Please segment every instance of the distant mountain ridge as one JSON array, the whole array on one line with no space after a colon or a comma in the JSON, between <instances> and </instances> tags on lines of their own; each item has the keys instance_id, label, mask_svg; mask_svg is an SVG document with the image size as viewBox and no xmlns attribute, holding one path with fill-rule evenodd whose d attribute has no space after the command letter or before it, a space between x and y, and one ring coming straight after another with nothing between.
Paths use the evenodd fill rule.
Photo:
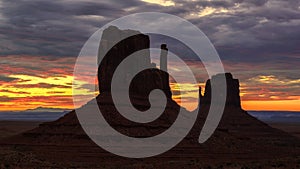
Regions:
<instances>
[{"instance_id":1,"label":"distant mountain ridge","mask_svg":"<svg viewBox=\"0 0 300 169\"><path fill-rule=\"evenodd\" d=\"M267 123L291 123L300 124L300 112L290 111L248 111L248 114L257 118L258 119Z\"/></svg>"},{"instance_id":2,"label":"distant mountain ridge","mask_svg":"<svg viewBox=\"0 0 300 169\"><path fill-rule=\"evenodd\" d=\"M70 111L71 110L66 109L52 108L38 107L34 109L29 109L22 111L1 111L0 114L0 122L1 120L6 121L42 121L40 122L51 121L56 120L64 115Z\"/></svg>"},{"instance_id":3,"label":"distant mountain ridge","mask_svg":"<svg viewBox=\"0 0 300 169\"><path fill-rule=\"evenodd\" d=\"M54 108L40 107L39 107L32 109L28 109L21 112L68 112L72 110L68 109Z\"/></svg>"}]
</instances>

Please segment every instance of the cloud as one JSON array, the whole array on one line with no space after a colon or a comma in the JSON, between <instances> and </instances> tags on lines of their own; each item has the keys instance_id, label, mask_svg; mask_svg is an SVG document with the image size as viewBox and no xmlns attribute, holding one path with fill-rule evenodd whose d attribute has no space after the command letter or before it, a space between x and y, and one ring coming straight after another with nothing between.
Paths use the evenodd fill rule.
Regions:
<instances>
[{"instance_id":1,"label":"cloud","mask_svg":"<svg viewBox=\"0 0 300 169\"><path fill-rule=\"evenodd\" d=\"M5 93L18 94L30 94L30 92L21 91L19 92L14 91L5 89L1 90L0 91L0 92Z\"/></svg>"},{"instance_id":2,"label":"cloud","mask_svg":"<svg viewBox=\"0 0 300 169\"><path fill-rule=\"evenodd\" d=\"M11 82L18 79L19 78L14 78L6 76L0 75L0 82Z\"/></svg>"},{"instance_id":3,"label":"cloud","mask_svg":"<svg viewBox=\"0 0 300 169\"><path fill-rule=\"evenodd\" d=\"M246 82L242 85L241 90L243 100L299 100L300 98L300 94L299 90L300 86L300 76L299 79L290 79L287 77L271 75L259 75L248 79L243 82Z\"/></svg>"},{"instance_id":4,"label":"cloud","mask_svg":"<svg viewBox=\"0 0 300 169\"><path fill-rule=\"evenodd\" d=\"M5 19L1 21L0 33L3 37L1 40L1 54L4 55L14 54L31 55L49 55L58 57L59 56L77 56L82 46L89 36L106 22L121 16L125 14L124 9L133 5L139 5L140 1L131 1L130 3L122 1L70 1L66 0L62 1L54 1L32 0L29 1L13 0L2 1L2 5L0 6L1 14Z\"/></svg>"},{"instance_id":5,"label":"cloud","mask_svg":"<svg viewBox=\"0 0 300 169\"><path fill-rule=\"evenodd\" d=\"M175 5L174 1L170 0L140 0L142 1L150 3L159 5L164 6L175 6Z\"/></svg>"},{"instance_id":6,"label":"cloud","mask_svg":"<svg viewBox=\"0 0 300 169\"><path fill-rule=\"evenodd\" d=\"M0 49L2 55L14 54L31 55L50 55L54 57L77 56L83 44L91 34L106 23L122 16L137 12L144 12L151 11L164 12L180 16L189 20L203 30L211 40L224 60L247 60L248 57L252 57L251 61L257 62L263 60L278 58L285 60L295 57L299 52L298 45L300 40L296 35L300 34L299 26L300 20L299 2L291 0L253 0L247 1L239 0L217 1L206 1L188 0L182 1L177 0L171 1L173 5L169 6L163 6L155 4L160 1L151 1L152 3L137 0L129 1L114 0L116 1L84 1L80 0L72 1L53 1L31 0L26 2L18 0L8 0L2 2L0 6L1 11L1 15L4 19L1 23L0 29L1 41Z\"/></svg>"},{"instance_id":7,"label":"cloud","mask_svg":"<svg viewBox=\"0 0 300 169\"><path fill-rule=\"evenodd\" d=\"M1 58L0 63L2 69L0 69L0 74L15 75L17 74L22 75L29 75L41 77L56 76L60 75L61 76L72 75L73 73L73 69L76 58L72 57L64 57L60 58L48 56L32 56L20 55L22 56L14 55L7 55L9 56L4 56L0 57Z\"/></svg>"},{"instance_id":8,"label":"cloud","mask_svg":"<svg viewBox=\"0 0 300 169\"><path fill-rule=\"evenodd\" d=\"M21 89L28 88L48 88L46 89L55 88L63 88L67 89L72 87L71 86L61 85L54 84L44 83L38 83L36 84L14 84L13 87L18 88L23 88Z\"/></svg>"},{"instance_id":9,"label":"cloud","mask_svg":"<svg viewBox=\"0 0 300 169\"><path fill-rule=\"evenodd\" d=\"M17 99L15 98L13 98L5 96L0 96L0 102L11 102L15 100Z\"/></svg>"}]
</instances>

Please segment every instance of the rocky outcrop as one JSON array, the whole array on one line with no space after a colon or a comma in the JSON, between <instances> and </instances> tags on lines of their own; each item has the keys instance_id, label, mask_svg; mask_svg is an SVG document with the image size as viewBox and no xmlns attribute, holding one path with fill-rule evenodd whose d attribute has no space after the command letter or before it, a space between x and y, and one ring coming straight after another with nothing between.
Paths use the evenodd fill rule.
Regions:
<instances>
[{"instance_id":1,"label":"rocky outcrop","mask_svg":"<svg viewBox=\"0 0 300 169\"><path fill-rule=\"evenodd\" d=\"M201 94L201 87L200 90L200 106L209 105L211 104L211 99L212 91L211 82L215 84L216 88L217 88L222 85L222 86L226 85L226 93L224 93L226 96L226 103L224 103L228 106L234 106L240 108L241 108L240 94L239 89L239 81L238 79L234 79L231 73L226 73L224 74L219 74L212 76L212 78L208 80L207 81L205 87L205 92L203 96ZM225 78L226 82L224 85L222 79L223 78ZM219 95L222 93L218 93Z\"/></svg>"},{"instance_id":2,"label":"rocky outcrop","mask_svg":"<svg viewBox=\"0 0 300 169\"><path fill-rule=\"evenodd\" d=\"M98 73L99 89L100 93L111 92L111 86L112 78L117 68L124 59L138 51L143 50L143 52L139 54L133 55L134 61L127 64L125 69L122 70L122 74L117 83L121 84L130 83L127 77L129 77L142 68L150 67L151 69L144 70L137 75L131 83L130 90L131 94L147 97L150 91L154 89L159 89L163 90L168 98L171 98L171 91L169 85L169 75L165 72L160 70L155 67L155 64L151 63L150 56L150 43L149 36L139 33L141 32L130 30L121 30L113 26L111 26L104 30L100 43L99 52L98 57L103 59L99 64ZM127 90L120 87L119 91ZM163 45L165 49L167 45Z\"/></svg>"}]
</instances>

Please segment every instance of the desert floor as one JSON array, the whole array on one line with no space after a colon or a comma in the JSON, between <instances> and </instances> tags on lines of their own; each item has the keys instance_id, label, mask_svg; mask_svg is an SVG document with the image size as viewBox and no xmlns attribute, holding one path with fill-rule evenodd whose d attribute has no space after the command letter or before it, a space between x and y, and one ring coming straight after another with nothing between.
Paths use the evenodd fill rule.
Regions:
<instances>
[{"instance_id":1,"label":"desert floor","mask_svg":"<svg viewBox=\"0 0 300 169\"><path fill-rule=\"evenodd\" d=\"M43 122L31 121L0 121L0 139L11 136L24 132L28 130L30 130L36 127L38 127L39 124Z\"/></svg>"},{"instance_id":2,"label":"desert floor","mask_svg":"<svg viewBox=\"0 0 300 169\"><path fill-rule=\"evenodd\" d=\"M270 126L274 128L277 128L288 133L297 137L300 138L300 123L269 123L269 127Z\"/></svg>"},{"instance_id":3,"label":"desert floor","mask_svg":"<svg viewBox=\"0 0 300 169\"><path fill-rule=\"evenodd\" d=\"M36 127L43 122L33 121L0 121L0 139L18 134L28 130L30 130ZM277 128L297 137L300 138L300 124L294 123L269 123L270 126L274 128Z\"/></svg>"},{"instance_id":4,"label":"desert floor","mask_svg":"<svg viewBox=\"0 0 300 169\"><path fill-rule=\"evenodd\" d=\"M179 159L174 160L172 163L164 163L162 164L158 163L155 165L151 163L135 163L139 166L133 166L134 162L127 166L123 164L114 166L106 165L106 168L119 168L117 167L126 168L166 168L227 168L239 168L237 169L246 168L296 168L300 167L300 157L294 157L296 158L276 159L270 160L262 162L256 162L236 163L233 161L225 163L220 164L218 163L210 165L204 164L196 159L189 160ZM77 168L99 168L94 166L94 167L82 165L78 166L78 165L71 164L65 165L67 164L53 163L52 161L48 161L42 160L38 157L33 154L24 153L22 150L15 149L10 147L0 147L0 169L5 168L14 168L18 167L23 168L70 168L68 167ZM0 121L0 139L18 134L36 127L43 122L17 121ZM277 123L275 124L268 124L273 127L280 129L300 138L300 124L287 124ZM107 164L115 162L108 160ZM99 167L102 168L103 166Z\"/></svg>"}]
</instances>

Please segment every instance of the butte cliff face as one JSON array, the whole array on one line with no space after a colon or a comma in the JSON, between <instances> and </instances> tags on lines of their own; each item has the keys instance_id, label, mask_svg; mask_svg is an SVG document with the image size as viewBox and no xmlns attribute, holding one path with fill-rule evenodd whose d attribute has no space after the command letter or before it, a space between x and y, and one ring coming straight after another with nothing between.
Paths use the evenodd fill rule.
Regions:
<instances>
[{"instance_id":1,"label":"butte cliff face","mask_svg":"<svg viewBox=\"0 0 300 169\"><path fill-rule=\"evenodd\" d=\"M223 74L219 74L212 76L212 78L208 80L207 81L205 87L205 92L203 96L202 96L200 91L200 95L200 103L199 101L200 106L210 105L211 103L211 94L212 90L211 85L211 81L215 81L213 82L218 84L215 85L226 85L226 101L225 105L228 106L234 106L238 108L241 108L240 94L239 89L239 81L238 79L234 79L231 73L227 73ZM225 75L226 84L219 83L223 80L220 80L221 76L223 76Z\"/></svg>"},{"instance_id":2,"label":"butte cliff face","mask_svg":"<svg viewBox=\"0 0 300 169\"><path fill-rule=\"evenodd\" d=\"M194 126L188 135L175 147L171 150L159 156L147 159L150 164L156 163L169 165L171 161L182 160L199 159L203 161L214 159L223 161L242 160L255 160L258 158L263 158L270 159L300 154L298 140L281 131L272 128L251 116L241 108L239 92L239 81L233 78L230 73L225 73L227 93L225 108L223 116L217 129L210 139L203 144L198 144L198 138L211 104L211 81L217 81L220 75L216 75L206 82L205 93L200 98L200 105L199 114ZM168 73L161 71L167 69L166 64L161 64L161 70L155 68L151 62L149 53L144 54L140 59L138 55L135 62L128 65L128 69L124 70L124 79L121 78L119 83L127 83L126 74L131 74L134 70L141 66L152 66L152 68L141 72L134 78L130 85L131 101L134 106L139 109L144 110L149 108L148 94L153 89L162 89L165 93L167 97L167 103L166 108L161 116L152 122L143 124L130 121L121 115L116 109L112 100L110 92L111 80L115 70L122 61L131 54L142 49L148 50L150 42L148 36L136 31L126 30L120 30L115 27L109 27L104 32L101 41L99 51L99 57L104 59L99 65L98 74L100 95L95 98L101 112L107 121L115 130L126 135L134 137L150 137L158 134L169 128L173 123L177 117L180 107L171 97ZM126 163L129 167L132 162L130 159L120 157L107 152L96 145L92 141L84 132L76 116L75 111L72 111L63 117L53 122L43 123L37 128L14 137L2 141L2 144L18 147L26 152L37 154L41 158L56 162L65 163L82 163L91 167L117 164L122 168ZM166 45L162 45L161 62L165 62L167 51ZM124 37L128 37L119 42L118 41ZM90 102L82 107L89 106Z\"/></svg>"},{"instance_id":3,"label":"butte cliff face","mask_svg":"<svg viewBox=\"0 0 300 169\"><path fill-rule=\"evenodd\" d=\"M171 98L171 91L169 85L169 77L166 72L167 70L162 71L156 68L154 63L151 63L150 54L149 47L150 49L150 43L149 36L139 33L141 32L130 30L121 30L113 26L111 26L103 31L103 35L100 42L99 53L98 55L99 61L102 60L99 64L98 73L99 89L100 93L111 93L111 86L112 78L117 68L124 59L131 55L134 57L134 62L130 62L126 65L125 69L122 69L120 78L116 80L121 84L130 83L127 77L134 75L134 72L138 72L138 70L149 67L153 69L148 69L137 74L130 85L130 93L139 96L148 97L149 92L154 89L159 89L163 90L168 98ZM162 45L162 52L165 56L167 50L166 45ZM143 52L139 54L133 55L136 51L137 52L143 49ZM126 89L119 88L120 92L121 91ZM165 61L165 65L167 64Z\"/></svg>"}]
</instances>

